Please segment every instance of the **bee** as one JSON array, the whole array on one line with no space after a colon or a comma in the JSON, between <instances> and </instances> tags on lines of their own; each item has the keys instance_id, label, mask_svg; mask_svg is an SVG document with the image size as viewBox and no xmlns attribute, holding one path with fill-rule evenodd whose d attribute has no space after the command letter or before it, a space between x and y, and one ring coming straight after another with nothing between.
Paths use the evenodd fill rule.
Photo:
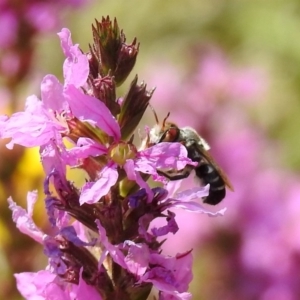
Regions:
<instances>
[{"instance_id":1,"label":"bee","mask_svg":"<svg viewBox=\"0 0 300 300\"><path fill-rule=\"evenodd\" d=\"M170 113L168 113L161 126L159 123L156 113L152 107L151 108L155 117L157 124L151 129L147 138L147 146L149 147L162 142L178 142L185 146L187 150L189 158L193 161L199 162L197 166L188 165L183 169L179 171L177 170L170 170L164 171L158 170L159 174L164 176L170 180L177 180L187 178L194 169L197 178L199 178L204 185L209 184L210 186L209 191L209 195L203 199L204 203L215 205L221 202L224 198L226 194L226 187L233 191L234 189L227 176L214 160L208 151L210 148L206 141L191 127L186 127L180 128L175 124L171 122L167 122Z\"/></svg>"}]
</instances>

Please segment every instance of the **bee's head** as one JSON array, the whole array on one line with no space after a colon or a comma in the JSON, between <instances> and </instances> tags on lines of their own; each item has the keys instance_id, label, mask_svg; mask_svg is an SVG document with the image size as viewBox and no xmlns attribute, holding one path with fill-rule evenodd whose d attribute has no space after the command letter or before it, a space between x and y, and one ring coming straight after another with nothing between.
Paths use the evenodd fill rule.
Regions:
<instances>
[{"instance_id":1,"label":"bee's head","mask_svg":"<svg viewBox=\"0 0 300 300\"><path fill-rule=\"evenodd\" d=\"M154 114L156 122L156 124L150 131L148 139L149 140L148 145L150 146L163 142L176 142L179 136L180 130L177 125L171 122L167 122L167 120L170 114L170 111L164 119L162 123L163 124L160 124L156 113L153 107L151 105L150 107Z\"/></svg>"},{"instance_id":2,"label":"bee's head","mask_svg":"<svg viewBox=\"0 0 300 300\"><path fill-rule=\"evenodd\" d=\"M166 119L165 118L162 129L162 133L160 137L159 142L173 142L177 141L180 133L180 131L179 127L175 124L171 122L165 122Z\"/></svg>"}]
</instances>

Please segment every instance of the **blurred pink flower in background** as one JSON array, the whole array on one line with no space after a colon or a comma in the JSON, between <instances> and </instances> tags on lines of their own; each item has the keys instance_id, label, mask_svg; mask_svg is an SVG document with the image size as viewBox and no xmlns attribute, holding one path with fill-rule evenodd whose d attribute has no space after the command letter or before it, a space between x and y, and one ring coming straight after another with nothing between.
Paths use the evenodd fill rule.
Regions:
<instances>
[{"instance_id":1,"label":"blurred pink flower in background","mask_svg":"<svg viewBox=\"0 0 300 300\"><path fill-rule=\"evenodd\" d=\"M6 42L10 45L8 40L17 35L16 34L18 29L23 29L18 26L29 24L38 32L53 30L60 23L60 19L64 10L68 8L77 8L91 1L89 0L53 0L47 1L29 0L22 2L4 0L0 2L1 25L5 25L8 27L0 27L7 30L3 30L4 36L1 37L1 43L6 37Z\"/></svg>"},{"instance_id":2,"label":"blurred pink flower in background","mask_svg":"<svg viewBox=\"0 0 300 300\"><path fill-rule=\"evenodd\" d=\"M18 22L14 13L10 10L2 10L1 8L0 27L2 30L2 32L0 36L0 48L7 48L11 46L15 43L16 39ZM2 29L7 29L5 30Z\"/></svg>"},{"instance_id":3,"label":"blurred pink flower in background","mask_svg":"<svg viewBox=\"0 0 300 300\"><path fill-rule=\"evenodd\" d=\"M0 3L0 26L1 30L0 43L0 74L3 78L7 86L12 90L18 85L31 70L36 39L39 34L54 30L58 30L62 18L68 9L76 9L90 2L89 0L68 0L40 1L36 0L16 1L2 0ZM14 110L14 105L11 106Z\"/></svg>"},{"instance_id":4,"label":"blurred pink flower in background","mask_svg":"<svg viewBox=\"0 0 300 300\"><path fill-rule=\"evenodd\" d=\"M170 120L181 126L190 126L195 128L207 141L211 147L211 154L229 177L235 189L234 193L229 191L225 199L218 207L228 206L224 218L220 219L201 218L176 211L178 223L180 229L176 237L166 242L164 250L169 253L198 245L198 264L207 266L205 253L209 253L214 257L212 269L215 276L214 281L205 282L205 278L201 277L202 284L198 295L207 295L206 299L300 299L300 277L297 273L300 266L299 238L300 226L300 186L298 176L280 167L280 149L275 140L270 140L262 128L250 119L249 106L258 105L268 88L268 79L263 71L255 68L245 69L233 67L219 51L212 50L194 59L199 61L194 69L184 76L172 66L163 65L163 69L156 65L155 71L148 76L150 85L156 83L158 87L151 102L162 120L170 110ZM185 188L193 179L188 177L181 186Z\"/></svg>"}]
</instances>

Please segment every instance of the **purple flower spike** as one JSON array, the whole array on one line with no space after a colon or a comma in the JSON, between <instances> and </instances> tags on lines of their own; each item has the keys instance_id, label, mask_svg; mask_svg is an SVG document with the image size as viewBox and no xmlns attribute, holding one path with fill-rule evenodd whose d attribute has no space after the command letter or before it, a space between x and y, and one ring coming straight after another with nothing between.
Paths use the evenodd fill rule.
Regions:
<instances>
[{"instance_id":1,"label":"purple flower spike","mask_svg":"<svg viewBox=\"0 0 300 300\"><path fill-rule=\"evenodd\" d=\"M14 144L30 147L39 146L41 162L45 173L44 188L44 201L51 228L51 234L45 234L32 222L33 207L37 197L36 192L29 193L27 198L28 210L22 209L9 198L9 206L13 213L13 219L20 231L30 236L44 247L44 253L48 258L48 264L42 272L16 274L17 287L25 299L83 299L96 300L119 299L146 300L154 287L159 299L192 299L188 289L192 276L192 250L171 257L163 252L164 242L171 236L176 234L179 229L174 208L215 217L224 214L225 208L213 213L199 202L210 194L209 185L177 192L182 181L171 182L164 176L165 172L179 173L198 167L201 162L190 159L190 150L184 142L166 138L167 142L160 138L150 144L151 130L147 130L145 139L137 146L133 135L148 105L154 90L147 90L145 82L138 84L136 75L125 96L119 98L117 89L128 76L135 63L139 47L135 38L132 44L127 45L125 35L116 22L107 17L93 26L94 44L90 46L90 53L84 53L77 44L73 44L70 31L64 27L59 35L62 50L66 58L63 67L64 82L60 83L54 75L49 74L44 77L41 84L41 101L35 95L27 98L25 111L15 113L11 117L0 116L0 137L11 139L7 147L12 148ZM68 170L78 168L84 176L81 184L70 180ZM163 136L170 136L171 132L165 131L166 119L162 123ZM162 218L163 225L154 222ZM151 187L147 180L152 179Z\"/></svg>"}]
</instances>

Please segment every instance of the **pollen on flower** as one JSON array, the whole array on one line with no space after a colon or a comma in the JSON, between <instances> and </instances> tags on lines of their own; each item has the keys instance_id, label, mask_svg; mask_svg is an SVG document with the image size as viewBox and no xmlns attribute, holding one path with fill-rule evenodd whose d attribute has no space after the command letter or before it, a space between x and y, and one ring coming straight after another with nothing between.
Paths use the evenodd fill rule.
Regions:
<instances>
[{"instance_id":1,"label":"pollen on flower","mask_svg":"<svg viewBox=\"0 0 300 300\"><path fill-rule=\"evenodd\" d=\"M133 159L136 157L137 151L136 147L133 144L122 142L119 143L111 146L108 152L108 155L111 159L113 161L119 165L119 166L123 166L126 162L129 159Z\"/></svg>"}]
</instances>

